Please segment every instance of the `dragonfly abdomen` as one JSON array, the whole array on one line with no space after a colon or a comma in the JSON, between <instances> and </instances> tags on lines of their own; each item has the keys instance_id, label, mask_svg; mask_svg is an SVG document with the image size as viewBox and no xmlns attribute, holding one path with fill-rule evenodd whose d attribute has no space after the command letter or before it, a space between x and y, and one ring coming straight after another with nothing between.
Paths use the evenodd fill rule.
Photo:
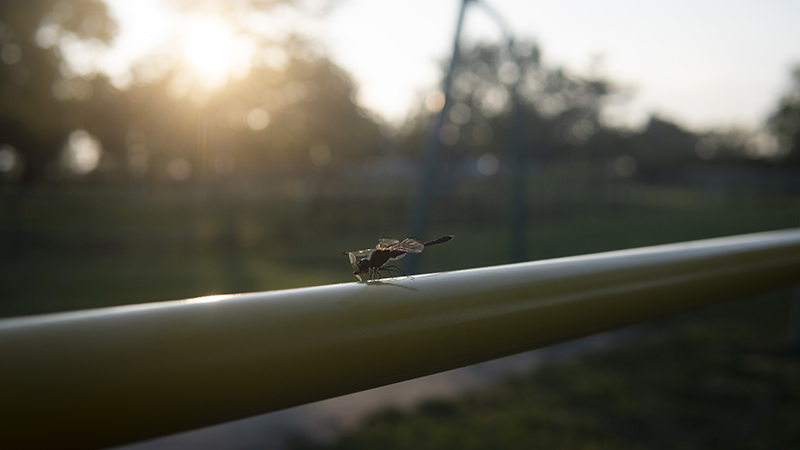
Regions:
<instances>
[{"instance_id":1,"label":"dragonfly abdomen","mask_svg":"<svg viewBox=\"0 0 800 450\"><path fill-rule=\"evenodd\" d=\"M452 239L453 239L454 235L448 235L424 243L424 246L429 246L438 244L446 242Z\"/></svg>"}]
</instances>

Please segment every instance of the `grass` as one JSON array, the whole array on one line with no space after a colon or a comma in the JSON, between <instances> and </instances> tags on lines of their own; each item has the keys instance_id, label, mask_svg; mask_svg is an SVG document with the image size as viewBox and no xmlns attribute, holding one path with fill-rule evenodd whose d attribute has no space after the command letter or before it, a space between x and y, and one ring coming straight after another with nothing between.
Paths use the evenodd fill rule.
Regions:
<instances>
[{"instance_id":1,"label":"grass","mask_svg":"<svg viewBox=\"0 0 800 450\"><path fill-rule=\"evenodd\" d=\"M214 294L275 289L354 281L341 251L368 248L381 236L404 237L412 193L361 190L347 187L325 191L312 200L300 198L287 189L267 186L219 196L189 188L163 188L144 200L130 197L124 189L77 187L55 191L43 189L21 195L10 190L0 192L0 317L182 298ZM559 179L552 182L545 180L532 183L528 216L527 256L533 260L798 226L800 212L798 197L733 193L720 198L698 189L627 184L593 184ZM460 189L434 200L427 238L455 233L455 241L423 253L420 272L451 270L507 263L513 246L520 244L509 240L507 196L502 183L484 184L478 190Z\"/></svg>"}]
</instances>

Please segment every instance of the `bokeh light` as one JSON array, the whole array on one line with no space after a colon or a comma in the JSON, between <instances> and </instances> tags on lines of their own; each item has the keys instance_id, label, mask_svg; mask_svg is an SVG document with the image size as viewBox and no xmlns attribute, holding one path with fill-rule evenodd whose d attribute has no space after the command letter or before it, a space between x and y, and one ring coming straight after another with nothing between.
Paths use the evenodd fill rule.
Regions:
<instances>
[{"instance_id":1,"label":"bokeh light","mask_svg":"<svg viewBox=\"0 0 800 450\"><path fill-rule=\"evenodd\" d=\"M449 117L452 122L457 125L463 125L469 122L471 115L471 109L467 104L463 103L456 103L449 111Z\"/></svg>"},{"instance_id":2,"label":"bokeh light","mask_svg":"<svg viewBox=\"0 0 800 450\"><path fill-rule=\"evenodd\" d=\"M477 161L477 168L480 174L484 176L490 176L494 175L497 171L499 167L499 162L496 156L489 153L487 153L480 156Z\"/></svg>"},{"instance_id":3,"label":"bokeh light","mask_svg":"<svg viewBox=\"0 0 800 450\"><path fill-rule=\"evenodd\" d=\"M246 122L248 126L251 130L258 131L262 130L268 126L270 118L268 112L262 108L254 108L247 114L246 118Z\"/></svg>"},{"instance_id":4,"label":"bokeh light","mask_svg":"<svg viewBox=\"0 0 800 450\"><path fill-rule=\"evenodd\" d=\"M457 143L459 139L460 135L460 128L454 124L450 123L442 126L439 131L438 135L441 142L446 145L453 145Z\"/></svg>"},{"instance_id":5,"label":"bokeh light","mask_svg":"<svg viewBox=\"0 0 800 450\"><path fill-rule=\"evenodd\" d=\"M435 113L439 111L443 108L445 102L445 98L444 94L440 91L434 91L429 93L425 100L425 106L428 111L432 113Z\"/></svg>"},{"instance_id":6,"label":"bokeh light","mask_svg":"<svg viewBox=\"0 0 800 450\"><path fill-rule=\"evenodd\" d=\"M0 172L7 174L13 171L20 163L20 159L17 150L13 147L9 145L5 144L0 146Z\"/></svg>"},{"instance_id":7,"label":"bokeh light","mask_svg":"<svg viewBox=\"0 0 800 450\"><path fill-rule=\"evenodd\" d=\"M317 166L321 167L327 165L331 158L331 153L330 148L325 144L321 143L315 145L310 148L309 153L309 157L312 163Z\"/></svg>"},{"instance_id":8,"label":"bokeh light","mask_svg":"<svg viewBox=\"0 0 800 450\"><path fill-rule=\"evenodd\" d=\"M97 168L103 152L102 143L85 130L79 129L71 133L65 146L62 153L63 157L64 165L75 174L80 175L85 175L91 172Z\"/></svg>"},{"instance_id":9,"label":"bokeh light","mask_svg":"<svg viewBox=\"0 0 800 450\"><path fill-rule=\"evenodd\" d=\"M14 44L5 44L0 51L0 57L4 63L11 65L15 64L21 60L22 56L22 50L18 45Z\"/></svg>"},{"instance_id":10,"label":"bokeh light","mask_svg":"<svg viewBox=\"0 0 800 450\"><path fill-rule=\"evenodd\" d=\"M173 179L177 181L184 181L188 179L191 175L192 171L191 165L186 159L182 158L176 158L169 162L167 166L167 172L169 176Z\"/></svg>"}]
</instances>

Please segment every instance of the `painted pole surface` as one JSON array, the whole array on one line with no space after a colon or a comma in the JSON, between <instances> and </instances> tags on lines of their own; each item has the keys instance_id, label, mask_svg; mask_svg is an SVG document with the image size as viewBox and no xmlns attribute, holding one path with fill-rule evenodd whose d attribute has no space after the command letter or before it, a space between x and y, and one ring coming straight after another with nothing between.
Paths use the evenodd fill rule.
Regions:
<instances>
[{"instance_id":1,"label":"painted pole surface","mask_svg":"<svg viewBox=\"0 0 800 450\"><path fill-rule=\"evenodd\" d=\"M250 294L211 297L0 320L0 448L97 448L140 440L245 417L380 386L534 349L668 314L800 282L800 230L787 230L518 264L383 280Z\"/></svg>"}]
</instances>

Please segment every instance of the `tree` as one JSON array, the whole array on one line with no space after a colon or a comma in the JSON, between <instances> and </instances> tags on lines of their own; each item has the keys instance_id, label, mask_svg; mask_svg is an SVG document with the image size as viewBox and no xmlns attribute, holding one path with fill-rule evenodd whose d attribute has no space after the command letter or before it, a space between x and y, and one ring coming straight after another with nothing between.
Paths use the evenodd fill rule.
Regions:
<instances>
[{"instance_id":1,"label":"tree","mask_svg":"<svg viewBox=\"0 0 800 450\"><path fill-rule=\"evenodd\" d=\"M100 0L38 1L0 4L1 36L7 41L0 51L4 56L0 66L0 81L3 85L0 114L0 145L11 145L26 165L26 182L42 182L50 174L70 133L77 129L86 130L102 143L107 176L122 180L146 175L147 183L175 175L184 180L191 174L213 173L259 176L265 171L312 166L327 166L364 157L379 146L380 134L377 123L353 102L356 86L345 72L328 60L315 44L290 34L279 36L261 34L250 24L252 15L274 10L279 4L316 15L330 3L296 0L245 0L226 2L176 0L172 2L190 14L209 14L255 45L252 60L247 62L248 69L213 86L204 85L197 73L192 73L181 52L163 52L144 59L132 70L133 80L129 87L119 90L91 65L80 64L67 57L77 46L84 56L104 47L113 37L114 25ZM185 168L176 172L168 170L169 166Z\"/></svg>"},{"instance_id":2,"label":"tree","mask_svg":"<svg viewBox=\"0 0 800 450\"><path fill-rule=\"evenodd\" d=\"M279 70L260 65L254 66L245 78L231 80L201 104L196 103L188 91L183 95L170 94L173 80L170 73L156 83L135 87L121 94L114 108L121 121L127 124L130 139L122 139L122 146L127 152L129 160L146 160L144 171L164 173L164 166L177 159L185 160L194 170L213 176L236 175L236 179L261 177L270 173L293 174L310 166L331 167L363 158L377 149L380 137L378 124L353 102L355 87L348 75L325 57L306 59L290 57L285 67Z\"/></svg>"},{"instance_id":3,"label":"tree","mask_svg":"<svg viewBox=\"0 0 800 450\"><path fill-rule=\"evenodd\" d=\"M793 83L789 90L780 100L777 111L768 119L768 126L773 133L779 140L779 152L785 155L783 160L787 163L793 165L800 165L800 66L798 66L792 71Z\"/></svg>"},{"instance_id":4,"label":"tree","mask_svg":"<svg viewBox=\"0 0 800 450\"><path fill-rule=\"evenodd\" d=\"M69 132L68 119L73 112L70 104L58 101L56 97L59 92L83 102L92 97L91 79L96 75L90 66L83 74L63 58L67 46L81 45L95 48L107 45L115 34L115 22L108 16L105 4L98 0L32 0L23 2L0 2L0 114L0 144L13 146L24 168L23 181L32 182L43 179L48 162L54 159L64 138Z\"/></svg>"},{"instance_id":5,"label":"tree","mask_svg":"<svg viewBox=\"0 0 800 450\"><path fill-rule=\"evenodd\" d=\"M443 127L442 137L447 145L456 145L462 151L481 153L507 148L514 102L518 100L525 111L526 129L531 143L530 156L537 159L568 158L577 149L586 149L590 139L602 129L601 118L603 105L616 93L616 87L606 80L599 78L576 76L563 69L546 67L541 62L541 51L537 45L527 42L514 44L513 49L489 44L480 44L462 50L459 66L454 73L452 92L454 103ZM418 115L410 119L410 132L403 147L406 152L413 152L425 121Z\"/></svg>"},{"instance_id":6,"label":"tree","mask_svg":"<svg viewBox=\"0 0 800 450\"><path fill-rule=\"evenodd\" d=\"M689 164L700 160L695 150L699 138L694 133L685 130L673 123L657 117L651 117L644 130L631 138L634 155L641 168L648 172L683 169Z\"/></svg>"}]
</instances>

